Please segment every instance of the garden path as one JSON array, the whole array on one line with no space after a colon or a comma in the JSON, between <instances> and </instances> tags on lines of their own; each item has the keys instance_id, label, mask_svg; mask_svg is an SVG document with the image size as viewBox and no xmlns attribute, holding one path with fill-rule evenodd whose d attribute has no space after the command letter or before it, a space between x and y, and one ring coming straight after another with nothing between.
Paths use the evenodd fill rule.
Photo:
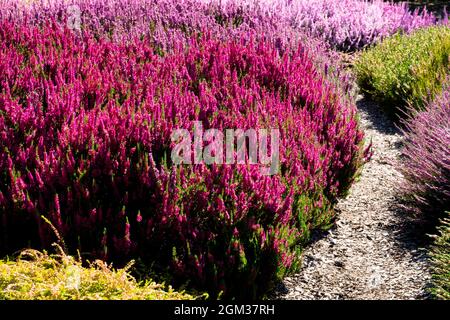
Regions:
<instances>
[{"instance_id":1,"label":"garden path","mask_svg":"<svg viewBox=\"0 0 450 320\"><path fill-rule=\"evenodd\" d=\"M335 226L324 234L313 236L313 242L304 250L302 271L297 275L286 278L276 291L276 298L287 299L414 299L427 297L426 287L430 277L427 264L426 253L422 248L425 242L415 236L415 222L399 211L395 195L403 176L395 169L395 162L399 159L402 136L399 131L374 103L360 97L357 102L362 126L368 141L372 140L374 153L370 162L365 165L359 180L354 183L347 198L341 200L337 206L338 214Z\"/></svg>"}]
</instances>

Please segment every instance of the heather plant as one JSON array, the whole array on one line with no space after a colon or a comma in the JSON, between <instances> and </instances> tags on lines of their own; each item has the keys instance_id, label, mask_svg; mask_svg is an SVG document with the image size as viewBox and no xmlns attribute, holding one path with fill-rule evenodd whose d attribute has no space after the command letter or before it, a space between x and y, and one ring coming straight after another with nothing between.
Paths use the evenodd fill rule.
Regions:
<instances>
[{"instance_id":1,"label":"heather plant","mask_svg":"<svg viewBox=\"0 0 450 320\"><path fill-rule=\"evenodd\" d=\"M51 22L35 27L24 22L14 23L3 21L0 25L0 173L0 251L5 252L28 246L46 248L55 240L51 229L39 216L44 215L56 228L72 251L77 249L87 258L100 258L120 263L138 257L162 273L170 272L176 285L189 280L192 286L209 291L214 296L221 292L227 297L261 297L277 279L297 268L300 250L311 229L328 226L334 214L331 206L346 192L362 162L362 134L358 128L354 104L339 97L339 91L315 67L307 51L302 48L281 54L273 42L249 39L221 41L207 35L191 38L187 46L179 45L162 56L155 50L151 38L119 43L83 30L81 35ZM195 121L201 121L204 128L280 129L280 174L272 176L262 175L258 165L173 165L170 158L172 132L178 128L190 129Z\"/></svg>"},{"instance_id":2,"label":"heather plant","mask_svg":"<svg viewBox=\"0 0 450 320\"><path fill-rule=\"evenodd\" d=\"M79 35L81 30L86 31L98 38L107 38L120 43L146 38L161 56L173 50L175 45L187 45L191 37L207 32L212 36L223 41L235 39L240 41L254 39L271 42L280 53L297 49L300 43L305 50L309 51L318 71L322 72L341 90L341 94L354 98L356 89L353 84L352 74L343 68L342 57L332 50L330 46L319 37L314 37L308 28L299 28L289 19L292 6L286 1L250 1L185 0L179 1L165 0L35 0L31 2L10 0L0 0L0 20L19 22L27 21L40 26L51 19L56 19L61 26L69 26Z\"/></svg>"},{"instance_id":3,"label":"heather plant","mask_svg":"<svg viewBox=\"0 0 450 320\"><path fill-rule=\"evenodd\" d=\"M450 210L450 155L449 151L450 137L450 89L447 79L442 95L432 103L428 105L425 111L419 112L412 112L412 116L405 122L405 144L402 150L402 160L398 168L405 177L405 183L402 189L408 208L418 213L424 214L430 218L437 217L444 212Z\"/></svg>"},{"instance_id":4,"label":"heather plant","mask_svg":"<svg viewBox=\"0 0 450 320\"><path fill-rule=\"evenodd\" d=\"M296 48L300 42L314 53L313 58L322 70L341 87L342 94L354 93L350 74L342 69L340 56L327 47L348 51L352 51L376 43L383 38L396 32L409 32L417 28L434 24L438 20L428 12L409 12L405 4L392 4L380 0L370 1L346 0L337 2L333 0L305 0L295 1L273 0L249 1L187 0L180 1L166 0L53 0L18 1L2 0L1 5L0 19L16 21L28 21L39 24L56 17L62 24L67 24L74 16L73 4L78 8L80 29L89 31L99 37L105 36L120 42L133 40L137 37L148 37L162 54L173 48L174 43L185 42L194 34L202 33L206 30L219 39L249 39L252 35L274 43L280 51Z\"/></svg>"},{"instance_id":5,"label":"heather plant","mask_svg":"<svg viewBox=\"0 0 450 320\"><path fill-rule=\"evenodd\" d=\"M398 32L407 33L418 28L435 24L437 21L433 14L429 13L425 10L410 12L406 3L396 4L379 0L368 1L352 0L335 1L331 0L319 0L315 1L305 0L299 0L292 3L287 9L290 13L289 18L292 24L299 28L305 28L309 30L315 35L322 38L336 48L345 51L353 51L376 43L385 37Z\"/></svg>"},{"instance_id":6,"label":"heather plant","mask_svg":"<svg viewBox=\"0 0 450 320\"><path fill-rule=\"evenodd\" d=\"M52 1L36 0L31 2L3 0L1 5L3 9L3 18L22 19L27 18L33 21L45 21L50 18L59 17L63 22L67 17L67 8L74 3L79 7L82 14L81 25L97 34L108 35L117 39L131 38L137 34L149 34L163 47L171 44L173 39L179 39L205 28L215 32L217 36L226 37L230 34L244 36L250 28L263 37L274 38L281 45L288 43L300 33L306 33L323 39L335 48L346 51L352 51L375 43L387 36L399 32L409 32L417 28L436 24L436 17L425 10L410 12L406 3L397 4L376 0L371 1L349 0L338 1L330 0L263 0L259 1L249 0L240 1L236 0L185 0L181 1L165 0L160 1L150 0L56 0Z\"/></svg>"},{"instance_id":7,"label":"heather plant","mask_svg":"<svg viewBox=\"0 0 450 320\"><path fill-rule=\"evenodd\" d=\"M450 213L447 211L447 217L442 220L440 225L438 228L438 234L434 237L435 239L434 244L431 250L432 276L432 285L430 291L435 299L450 300L450 220L448 217Z\"/></svg>"},{"instance_id":8,"label":"heather plant","mask_svg":"<svg viewBox=\"0 0 450 320\"><path fill-rule=\"evenodd\" d=\"M355 69L359 86L383 107L388 114L403 116L407 109L423 109L426 104L441 92L443 83L447 74L449 74L450 32L450 27L444 25L421 29L409 35L398 34L385 40L379 45L364 51L356 61Z\"/></svg>"},{"instance_id":9,"label":"heather plant","mask_svg":"<svg viewBox=\"0 0 450 320\"><path fill-rule=\"evenodd\" d=\"M31 3L2 0L0 4L2 8L0 19L14 21L26 21L36 24L44 24L51 19L56 19L60 24L65 25L73 18L80 21L80 30L88 31L98 37L107 37L117 42L132 41L140 37L146 37L152 40L154 46L165 52L173 48L175 43L186 42L196 33L202 33L206 30L217 38L224 40L232 38L250 38L249 31L265 40L273 40L279 50L283 50L295 43L296 38L303 35L299 32L295 32L287 25L287 21L277 12L277 8L258 1L244 1L186 0L179 1L167 0L56 0L52 1L42 0L36 0ZM74 6L79 9L73 11Z\"/></svg>"}]
</instances>

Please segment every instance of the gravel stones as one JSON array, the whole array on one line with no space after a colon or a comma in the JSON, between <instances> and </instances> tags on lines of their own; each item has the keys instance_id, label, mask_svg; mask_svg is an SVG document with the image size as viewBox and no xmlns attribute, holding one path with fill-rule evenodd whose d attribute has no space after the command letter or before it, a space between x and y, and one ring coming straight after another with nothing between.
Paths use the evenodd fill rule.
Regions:
<instances>
[{"instance_id":1,"label":"gravel stones","mask_svg":"<svg viewBox=\"0 0 450 320\"><path fill-rule=\"evenodd\" d=\"M374 154L370 162L365 165L358 181L354 183L347 198L340 201L336 209L340 211L334 228L308 246L303 253L303 266L298 275L285 278L272 296L277 299L415 299L427 297L425 289L430 277L425 250L417 242L413 235L404 234L404 227L410 218L398 212L396 204L396 193L403 177L394 167L398 158L402 137L390 120L386 118L375 104L360 97L357 102L361 120L361 124L366 133L367 143L372 140Z\"/></svg>"}]
</instances>

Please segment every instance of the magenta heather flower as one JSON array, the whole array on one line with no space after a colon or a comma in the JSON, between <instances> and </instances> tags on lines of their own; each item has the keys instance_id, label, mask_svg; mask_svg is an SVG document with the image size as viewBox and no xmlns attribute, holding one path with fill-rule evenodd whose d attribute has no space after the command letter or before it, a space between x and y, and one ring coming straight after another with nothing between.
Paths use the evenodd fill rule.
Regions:
<instances>
[{"instance_id":1,"label":"magenta heather flower","mask_svg":"<svg viewBox=\"0 0 450 320\"><path fill-rule=\"evenodd\" d=\"M29 16L13 21L4 18L14 11L3 11L0 26L0 137L0 215L0 252L9 252L30 243L37 247L47 247L56 240L50 227L39 218L45 215L59 231L69 248L121 263L136 257L172 273L175 283L182 283L189 279L193 285L214 295L223 290L225 296L262 296L274 281L298 266L300 243L308 237L308 228L324 226L333 216L332 205L346 192L362 162L362 133L358 127L355 107L318 67L309 50L300 42L282 47L273 38L263 39L250 32L221 38L212 30L201 35L191 34L178 19L185 20L176 6L178 14L160 21L165 29L176 24L185 35L173 38L173 46L162 53L155 39L147 35L134 41L117 41L114 37L102 37L96 28L101 26L123 38L140 20L131 23L124 6L125 23L114 27L105 19L88 27L79 34L55 21ZM201 121L204 128L280 129L280 174L272 176L263 176L258 165L247 164L217 165L175 165L170 161L171 135L176 128L192 128L196 121ZM109 12L109 8L100 2L86 1L86 10ZM214 17L219 29L224 23L224 17ZM34 13L49 13L36 5ZM239 25L242 21L234 16L232 22Z\"/></svg>"},{"instance_id":2,"label":"magenta heather flower","mask_svg":"<svg viewBox=\"0 0 450 320\"><path fill-rule=\"evenodd\" d=\"M110 37L121 41L145 35L149 35L160 48L165 49L173 46L174 41L185 40L197 32L204 30L210 31L217 37L247 37L250 30L267 40L271 38L278 47L284 47L297 38L302 38L306 34L320 37L334 47L343 50L355 50L374 43L389 35L399 32L409 32L417 28L427 26L437 22L436 16L426 11L409 11L406 3L395 3L379 0L295 0L139 0L35 0L31 2L11 0L0 0L0 19L25 20L40 23L56 17L62 22L67 23L77 11L72 10L73 4L79 8L81 28L92 32L97 35Z\"/></svg>"}]
</instances>

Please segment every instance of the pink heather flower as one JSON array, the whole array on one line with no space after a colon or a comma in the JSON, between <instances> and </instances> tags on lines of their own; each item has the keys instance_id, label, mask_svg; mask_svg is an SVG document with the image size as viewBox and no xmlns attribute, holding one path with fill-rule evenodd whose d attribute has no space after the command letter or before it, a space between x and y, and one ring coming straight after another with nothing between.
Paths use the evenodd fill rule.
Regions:
<instances>
[{"instance_id":1,"label":"pink heather flower","mask_svg":"<svg viewBox=\"0 0 450 320\"><path fill-rule=\"evenodd\" d=\"M450 157L449 153L450 137L450 76L445 83L441 94L426 106L425 110L418 112L410 109L412 116L404 121L405 126L404 130L405 142L402 151L402 160L398 166L405 178L405 182L399 187L405 199L405 204L408 209L417 213L439 217L449 208L450 200Z\"/></svg>"},{"instance_id":2,"label":"pink heather flower","mask_svg":"<svg viewBox=\"0 0 450 320\"><path fill-rule=\"evenodd\" d=\"M142 217L140 211L139 211L136 217L136 221L139 223L142 222Z\"/></svg>"},{"instance_id":3,"label":"pink heather flower","mask_svg":"<svg viewBox=\"0 0 450 320\"><path fill-rule=\"evenodd\" d=\"M62 215L67 224L60 232L72 250L80 245L84 250L119 260L128 259L130 255L144 256L163 267L169 267L177 280L185 281L190 276L194 283L211 284L211 292L219 290L212 273L236 294L249 291L244 280L236 284L232 275L246 276L242 270L257 270L267 276L257 287L261 291L276 275L263 258L265 250L275 249L277 254L293 255L296 248L288 246L300 239L298 217L293 214L294 199L300 198L311 204L325 189L324 208L313 208L301 203L301 215L310 216L313 209L325 214L326 204L333 203L351 182L362 160L358 147L362 142L362 136L356 122L355 105L329 75L325 76L318 59L328 60L322 51L283 36L277 45L273 40L286 24L281 22L274 32L268 31L266 41L257 36L270 23L264 13L250 11L243 18L256 24L243 24L240 31L216 25L215 19L207 20L218 30L188 39L186 35L156 27L154 38L124 40L148 24L122 24L113 13L125 11L117 1L109 14L88 3L84 6L88 17L98 17L81 36L50 22L35 26L25 21L3 18L7 11L0 10L0 80L5 89L0 95L0 133L7 138L0 141L0 168L6 175L0 176L1 194L0 213L7 217L0 227L6 233L24 233L20 223L11 223L10 217L25 208L18 198L28 200L39 213ZM191 128L196 120L202 121L204 128L278 128L280 132L280 173L272 176L263 176L258 165L178 166L170 162L171 133L176 128ZM51 242L44 227L37 220L29 222L23 242L39 238L38 245L48 246ZM185 10L186 17L177 12L172 19L189 27L198 20L188 15L194 12L199 13L198 21L204 21L203 11ZM103 24L97 21L106 15L119 25L111 37L101 37ZM254 254L246 256L248 269L238 258L232 267L228 265L228 256L255 250ZM138 213L135 221L128 222L126 208L129 213L145 211L145 223L139 223L143 217ZM289 242L279 240L281 227L290 229ZM44 21L51 10L42 12L37 21ZM200 274L191 259L198 255ZM284 270L285 261L278 260L277 270ZM155 42L161 46L161 56L155 54ZM151 7L139 16L148 23L146 14ZM178 261L172 257L174 246ZM201 258L207 252L213 257ZM170 46L173 39L179 46ZM32 171L34 180L26 174ZM10 247L24 245L17 242Z\"/></svg>"},{"instance_id":4,"label":"pink heather flower","mask_svg":"<svg viewBox=\"0 0 450 320\"><path fill-rule=\"evenodd\" d=\"M58 194L55 194L54 199L54 205L55 211L56 217L55 215L56 221L56 226L60 231L62 227L62 220L61 216L60 203Z\"/></svg>"}]
</instances>

